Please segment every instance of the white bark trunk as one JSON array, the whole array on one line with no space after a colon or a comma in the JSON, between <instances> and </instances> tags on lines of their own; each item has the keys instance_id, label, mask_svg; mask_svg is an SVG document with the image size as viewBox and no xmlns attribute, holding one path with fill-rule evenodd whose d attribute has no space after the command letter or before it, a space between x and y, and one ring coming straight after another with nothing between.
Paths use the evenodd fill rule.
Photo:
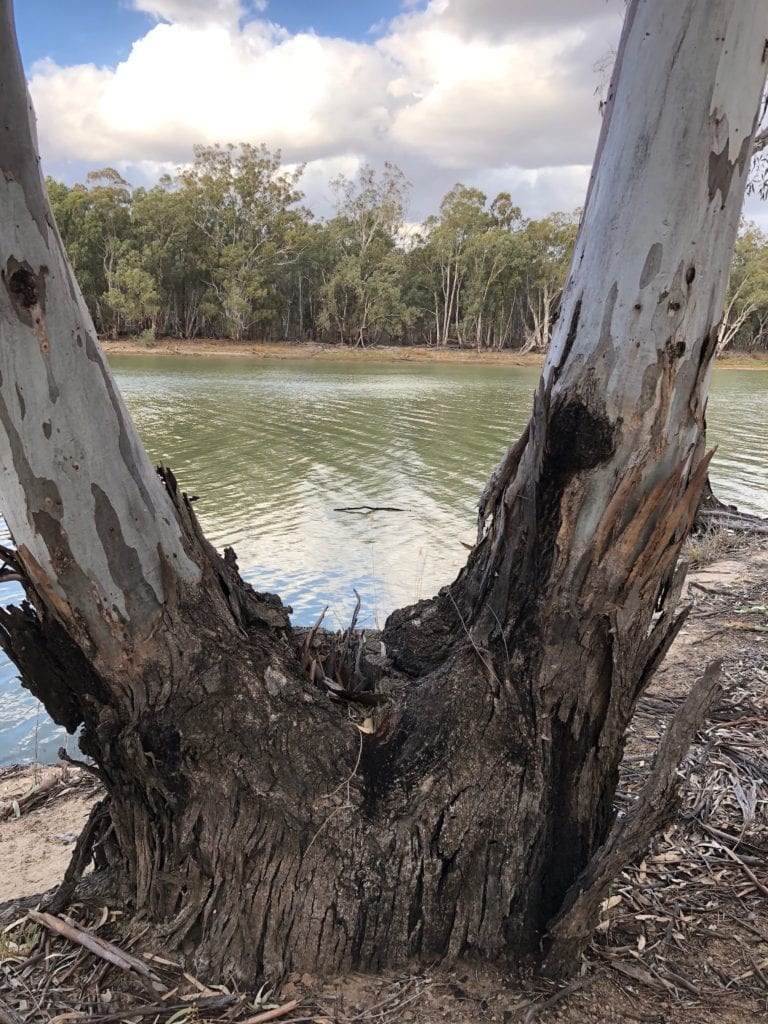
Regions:
<instances>
[{"instance_id":1,"label":"white bark trunk","mask_svg":"<svg viewBox=\"0 0 768 1024\"><path fill-rule=\"evenodd\" d=\"M58 616L86 651L113 660L153 628L165 596L164 578L174 574L189 583L199 580L200 570L185 551L173 508L137 436L102 353L51 214L38 161L34 115L25 88L15 40L11 0L0 0L0 124L4 141L0 153L0 481L3 511L25 567L47 597L48 611Z\"/></svg>"},{"instance_id":2,"label":"white bark trunk","mask_svg":"<svg viewBox=\"0 0 768 1024\"><path fill-rule=\"evenodd\" d=\"M619 473L649 453L636 496L638 500L687 456L692 458L702 434L708 382L756 125L756 113L765 79L768 6L764 0L712 0L704 5L694 0L633 0L628 10L585 211L544 376L552 388L552 405L580 392L582 405L573 424L574 443L612 448L616 456L587 480L588 494L571 540L570 562L573 567L593 540Z\"/></svg>"},{"instance_id":3,"label":"white bark trunk","mask_svg":"<svg viewBox=\"0 0 768 1024\"><path fill-rule=\"evenodd\" d=\"M757 307L751 303L744 306L739 312L734 315L733 311L736 302L746 282L742 282L742 284L736 291L726 306L718 330L718 336L715 355L720 356L728 347L737 335L743 325L755 311Z\"/></svg>"}]
</instances>

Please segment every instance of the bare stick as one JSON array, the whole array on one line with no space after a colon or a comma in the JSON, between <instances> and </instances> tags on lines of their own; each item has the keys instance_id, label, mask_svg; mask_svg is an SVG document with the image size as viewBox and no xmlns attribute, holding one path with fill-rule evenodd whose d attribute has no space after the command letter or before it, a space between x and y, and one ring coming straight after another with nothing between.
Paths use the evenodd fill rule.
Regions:
<instances>
[{"instance_id":1,"label":"bare stick","mask_svg":"<svg viewBox=\"0 0 768 1024\"><path fill-rule=\"evenodd\" d=\"M49 913L30 911L28 917L53 932L87 949L95 955L124 971L132 971L138 974L156 991L163 992L167 991L166 987L155 977L145 963L122 950L118 947L94 935L71 920L61 918Z\"/></svg>"},{"instance_id":2,"label":"bare stick","mask_svg":"<svg viewBox=\"0 0 768 1024\"><path fill-rule=\"evenodd\" d=\"M242 1024L266 1024L266 1022L285 1016L299 1006L299 1000L293 1000L278 1007L261 1013L246 1019Z\"/></svg>"},{"instance_id":3,"label":"bare stick","mask_svg":"<svg viewBox=\"0 0 768 1024\"><path fill-rule=\"evenodd\" d=\"M363 505L361 506L334 508L333 511L338 512L347 513L368 514L379 511L394 512L404 513L410 510L397 507L381 506L375 506Z\"/></svg>"}]
</instances>

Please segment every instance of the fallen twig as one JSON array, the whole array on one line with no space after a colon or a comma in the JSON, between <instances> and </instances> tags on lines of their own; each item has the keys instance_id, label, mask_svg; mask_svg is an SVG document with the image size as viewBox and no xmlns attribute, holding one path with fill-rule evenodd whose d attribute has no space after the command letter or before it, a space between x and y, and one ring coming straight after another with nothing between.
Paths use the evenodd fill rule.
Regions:
<instances>
[{"instance_id":1,"label":"fallen twig","mask_svg":"<svg viewBox=\"0 0 768 1024\"><path fill-rule=\"evenodd\" d=\"M198 1000L173 1003L152 1004L122 1009L118 1012L93 1016L89 1015L73 1015L68 1018L68 1024L114 1024L122 1021L139 1017L151 1017L156 1020L166 1019L182 1011L209 1011L227 1009L241 1005L246 998L241 995L223 995L214 997L205 997Z\"/></svg>"},{"instance_id":2,"label":"fallen twig","mask_svg":"<svg viewBox=\"0 0 768 1024\"><path fill-rule=\"evenodd\" d=\"M362 505L363 506L333 508L333 511L345 513L368 514L379 511L392 512L398 512L403 513L410 510L404 508L384 506L376 506Z\"/></svg>"},{"instance_id":3,"label":"fallen twig","mask_svg":"<svg viewBox=\"0 0 768 1024\"><path fill-rule=\"evenodd\" d=\"M580 978L561 988L545 1000L537 1002L526 1008L525 1013L521 1020L521 1024L531 1024L541 1012L550 1008L576 992L594 983L598 977L597 973L587 977Z\"/></svg>"},{"instance_id":4,"label":"fallen twig","mask_svg":"<svg viewBox=\"0 0 768 1024\"><path fill-rule=\"evenodd\" d=\"M151 971L144 962L134 957L118 947L94 935L70 919L43 912L30 911L27 915L30 919L65 938L82 946L97 956L107 961L122 970L137 973L155 992L164 992L168 990Z\"/></svg>"},{"instance_id":5,"label":"fallen twig","mask_svg":"<svg viewBox=\"0 0 768 1024\"><path fill-rule=\"evenodd\" d=\"M741 857L723 843L722 841L718 840L718 844L725 854L735 863L739 866L753 884L763 895L768 896L768 887L761 882ZM711 835L715 835L715 833L706 823L699 821L700 826Z\"/></svg>"},{"instance_id":6,"label":"fallen twig","mask_svg":"<svg viewBox=\"0 0 768 1024\"><path fill-rule=\"evenodd\" d=\"M300 1000L293 1000L282 1005L260 1013L255 1016L246 1019L242 1024L266 1024L266 1022L284 1017L298 1007Z\"/></svg>"}]
</instances>

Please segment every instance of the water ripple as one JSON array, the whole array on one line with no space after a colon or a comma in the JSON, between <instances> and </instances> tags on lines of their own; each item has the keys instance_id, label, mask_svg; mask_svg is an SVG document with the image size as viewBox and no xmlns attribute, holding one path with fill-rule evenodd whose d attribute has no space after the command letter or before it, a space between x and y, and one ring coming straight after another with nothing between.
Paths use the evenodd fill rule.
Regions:
<instances>
[{"instance_id":1,"label":"water ripple","mask_svg":"<svg viewBox=\"0 0 768 1024\"><path fill-rule=\"evenodd\" d=\"M245 576L258 588L277 591L293 607L295 623L310 623L328 603L330 623L346 624L354 605L353 587L362 595L361 624L380 626L393 608L429 595L452 579L467 557L462 542L473 542L476 504L481 488L507 446L516 439L528 419L537 370L467 366L385 366L133 357L113 360L119 384L152 459L171 465L184 489L200 497L195 506L206 533L216 546L233 545ZM768 514L768 373L730 371L716 374L708 412L710 440L718 446L712 474L720 496L752 511ZM40 756L53 757L64 733L42 714L35 699L18 685L13 667L0 663L0 763ZM405 512L352 515L334 510L355 505L396 506ZM19 588L0 588L0 601L19 600Z\"/></svg>"}]
</instances>

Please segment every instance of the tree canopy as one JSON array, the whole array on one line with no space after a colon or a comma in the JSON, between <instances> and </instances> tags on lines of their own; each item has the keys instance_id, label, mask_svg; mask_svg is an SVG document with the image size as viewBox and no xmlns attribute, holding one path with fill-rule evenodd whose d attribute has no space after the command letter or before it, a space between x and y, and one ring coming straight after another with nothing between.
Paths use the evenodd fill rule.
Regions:
<instances>
[{"instance_id":1,"label":"tree canopy","mask_svg":"<svg viewBox=\"0 0 768 1024\"><path fill-rule=\"evenodd\" d=\"M527 218L506 191L490 199L481 190L458 183L439 201L439 212L419 224L407 221L409 185L401 169L387 163L380 173L366 164L353 179L341 175L331 183L336 202L336 215L320 220L303 203L300 168L284 169L279 154L259 145L197 147L192 165L148 188L133 188L111 167L88 173L85 183L68 186L48 178L48 194L66 247L97 329L105 336L140 335L149 342L156 336L339 342L350 345L398 342L544 352L551 338L578 226L578 212L557 212L538 219ZM746 222L738 240L719 351L768 349L768 290L765 284L768 236Z\"/></svg>"},{"instance_id":2,"label":"tree canopy","mask_svg":"<svg viewBox=\"0 0 768 1024\"><path fill-rule=\"evenodd\" d=\"M354 178L340 176L331 183L337 212L320 220L304 205L300 187L302 168L284 169L279 154L259 145L197 147L192 165L150 187L133 189L110 167L89 174L85 183L69 187L48 178L48 193L66 247L98 331L105 335L132 334L209 337L339 341L351 345L393 341L489 348L515 347L543 351L548 343L577 229L576 214L555 214L539 220L525 218L506 191L490 199L480 190L457 183L441 201L438 214L417 225L407 221L409 184L400 168L387 163L380 172L365 164Z\"/></svg>"}]
</instances>

